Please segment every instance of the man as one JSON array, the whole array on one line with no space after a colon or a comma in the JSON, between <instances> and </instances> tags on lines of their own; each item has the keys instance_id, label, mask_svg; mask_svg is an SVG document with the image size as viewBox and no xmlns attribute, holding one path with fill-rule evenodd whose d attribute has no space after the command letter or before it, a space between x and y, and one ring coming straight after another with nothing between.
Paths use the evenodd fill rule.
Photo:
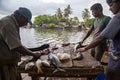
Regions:
<instances>
[{"instance_id":1,"label":"man","mask_svg":"<svg viewBox=\"0 0 120 80\"><path fill-rule=\"evenodd\" d=\"M20 39L19 30L20 27L27 25L27 23L30 23L31 25L31 21L30 21L32 17L32 14L29 9L22 7L19 8L19 9L15 11L12 15L5 17L0 20L0 80L22 80L21 77L21 76L18 70L17 69L17 64L20 60L20 54L34 56L32 57L36 58L40 57L41 54L36 52L37 53L34 53L23 46Z\"/></svg>"},{"instance_id":2,"label":"man","mask_svg":"<svg viewBox=\"0 0 120 80\"><path fill-rule=\"evenodd\" d=\"M97 37L106 26L108 23L110 19L110 17L104 15L103 12L103 8L101 4L99 3L97 3L91 6L91 8L92 14L95 18L92 23L91 27L84 38L83 39L80 43L82 43L89 37L92 32L94 32L93 40ZM106 48L107 44L106 45L106 40L104 40L100 42L100 44L95 47L96 48L91 49L91 54L94 58L95 56L95 58L97 61L101 61L101 59Z\"/></svg>"},{"instance_id":3,"label":"man","mask_svg":"<svg viewBox=\"0 0 120 80\"><path fill-rule=\"evenodd\" d=\"M77 52L82 52L94 47L98 45L99 43L107 38L110 39L110 47L109 51L110 57L108 65L107 73L107 77L106 80L120 80L120 72L119 74L120 70L120 0L106 0L109 6L111 11L112 11L113 15L114 13L115 15L108 24L106 28L104 29L98 37L93 40L90 44L83 48L79 48L79 49L75 51Z\"/></svg>"}]
</instances>

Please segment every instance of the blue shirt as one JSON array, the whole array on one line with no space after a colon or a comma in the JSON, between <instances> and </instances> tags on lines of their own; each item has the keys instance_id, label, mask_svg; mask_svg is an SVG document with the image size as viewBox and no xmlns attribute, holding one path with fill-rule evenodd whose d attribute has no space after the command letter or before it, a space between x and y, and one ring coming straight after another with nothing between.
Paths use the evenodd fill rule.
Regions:
<instances>
[{"instance_id":1,"label":"blue shirt","mask_svg":"<svg viewBox=\"0 0 120 80\"><path fill-rule=\"evenodd\" d=\"M119 59L118 60L112 59L114 58L110 55L110 60L109 61L108 68L114 70L120 70L120 17L120 13L117 13L111 20L108 24L106 28L104 29L100 35L105 37L106 38L110 39L110 49L109 50L110 54L112 53L113 54L118 57L119 57Z\"/></svg>"}]
</instances>

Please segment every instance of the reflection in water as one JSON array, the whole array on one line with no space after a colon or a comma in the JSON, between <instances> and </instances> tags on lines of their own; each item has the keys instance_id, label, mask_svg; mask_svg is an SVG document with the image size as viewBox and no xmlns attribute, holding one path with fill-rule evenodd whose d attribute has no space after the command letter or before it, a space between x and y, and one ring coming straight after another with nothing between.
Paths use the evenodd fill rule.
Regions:
<instances>
[{"instance_id":1,"label":"reflection in water","mask_svg":"<svg viewBox=\"0 0 120 80\"><path fill-rule=\"evenodd\" d=\"M37 47L43 44L47 43L51 43L60 44L66 42L70 42L72 43L80 41L83 37L83 34L86 32L82 30L81 32L81 30L73 29L68 30L67 28L67 30L61 29L47 29L33 28L29 29L21 28L20 30L21 40L24 46L29 47Z\"/></svg>"}]
</instances>

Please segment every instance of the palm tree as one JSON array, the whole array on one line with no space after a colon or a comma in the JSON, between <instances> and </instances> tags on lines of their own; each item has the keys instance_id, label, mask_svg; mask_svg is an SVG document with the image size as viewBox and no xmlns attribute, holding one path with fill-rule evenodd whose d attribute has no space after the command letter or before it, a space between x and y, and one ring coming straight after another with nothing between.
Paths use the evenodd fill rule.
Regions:
<instances>
[{"instance_id":1,"label":"palm tree","mask_svg":"<svg viewBox=\"0 0 120 80\"><path fill-rule=\"evenodd\" d=\"M90 17L90 13L89 10L85 8L83 12L82 10L82 17L85 23Z\"/></svg>"},{"instance_id":2,"label":"palm tree","mask_svg":"<svg viewBox=\"0 0 120 80\"><path fill-rule=\"evenodd\" d=\"M64 17L67 18L68 18L71 13L72 15L72 11L70 5L68 5L67 8L64 9Z\"/></svg>"},{"instance_id":3,"label":"palm tree","mask_svg":"<svg viewBox=\"0 0 120 80\"><path fill-rule=\"evenodd\" d=\"M55 15L56 15L57 20L60 21L61 21L62 17L63 17L62 12L60 8L58 8Z\"/></svg>"}]
</instances>

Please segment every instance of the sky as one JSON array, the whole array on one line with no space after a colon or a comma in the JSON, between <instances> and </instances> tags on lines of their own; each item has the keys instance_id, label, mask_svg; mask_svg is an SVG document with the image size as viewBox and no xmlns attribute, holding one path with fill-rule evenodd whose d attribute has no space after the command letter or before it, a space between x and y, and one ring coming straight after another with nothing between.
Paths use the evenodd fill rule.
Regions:
<instances>
[{"instance_id":1,"label":"sky","mask_svg":"<svg viewBox=\"0 0 120 80\"><path fill-rule=\"evenodd\" d=\"M63 9L67 7L67 5L70 5L72 9L72 10L73 14L72 12L71 17L75 17L76 16L80 19L78 20L82 20L82 12L85 8L89 9L90 13L91 12L90 10L90 6L91 6L95 3L101 3L103 7L103 11L105 15L107 15L111 16L111 11L110 13L109 8L106 2L106 0L0 0L0 18L4 17L4 16L12 14L14 11L20 7L25 7L31 10L32 14L33 14L32 21L33 21L35 16L40 15L46 14L53 15L54 15L57 9L60 8L61 8L62 12L63 10ZM92 18L92 15L91 16Z\"/></svg>"}]
</instances>

